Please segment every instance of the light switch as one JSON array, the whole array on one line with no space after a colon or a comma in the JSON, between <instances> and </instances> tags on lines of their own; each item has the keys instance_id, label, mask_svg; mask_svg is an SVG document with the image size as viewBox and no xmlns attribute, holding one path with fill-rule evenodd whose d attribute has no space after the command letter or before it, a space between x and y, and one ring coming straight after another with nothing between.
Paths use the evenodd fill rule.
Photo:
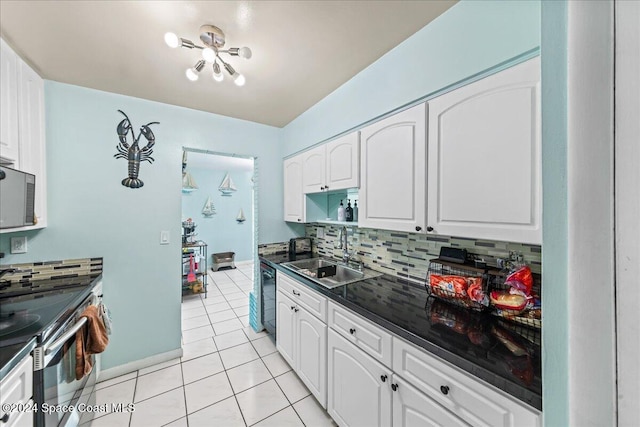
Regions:
<instances>
[{"instance_id":1,"label":"light switch","mask_svg":"<svg viewBox=\"0 0 640 427\"><path fill-rule=\"evenodd\" d=\"M11 243L11 248L10 252L13 254L17 254L26 253L27 251L27 237L25 236L22 236L18 237L13 237L10 239Z\"/></svg>"},{"instance_id":2,"label":"light switch","mask_svg":"<svg viewBox=\"0 0 640 427\"><path fill-rule=\"evenodd\" d=\"M170 243L170 232L165 230L166 231L161 231L160 236L160 243L161 245L165 245Z\"/></svg>"}]
</instances>

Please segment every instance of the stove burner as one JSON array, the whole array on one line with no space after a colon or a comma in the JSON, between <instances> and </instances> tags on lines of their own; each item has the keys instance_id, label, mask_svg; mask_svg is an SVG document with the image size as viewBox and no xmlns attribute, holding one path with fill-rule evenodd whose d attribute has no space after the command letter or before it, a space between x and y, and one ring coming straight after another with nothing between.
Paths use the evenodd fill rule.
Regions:
<instances>
[{"instance_id":1,"label":"stove burner","mask_svg":"<svg viewBox=\"0 0 640 427\"><path fill-rule=\"evenodd\" d=\"M15 314L15 313L8 316L0 318L0 336L10 335L11 334L26 328L36 323L40 320L41 316L36 314Z\"/></svg>"}]
</instances>

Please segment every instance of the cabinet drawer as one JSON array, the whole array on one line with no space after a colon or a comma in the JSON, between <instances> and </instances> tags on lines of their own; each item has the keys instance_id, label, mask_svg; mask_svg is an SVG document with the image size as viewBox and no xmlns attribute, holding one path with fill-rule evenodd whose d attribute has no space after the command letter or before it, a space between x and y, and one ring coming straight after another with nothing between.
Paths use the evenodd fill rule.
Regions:
<instances>
[{"instance_id":1,"label":"cabinet drawer","mask_svg":"<svg viewBox=\"0 0 640 427\"><path fill-rule=\"evenodd\" d=\"M521 403L464 372L400 339L393 337L393 371L465 421L476 426L506 427L511 426L541 426L541 416L540 412Z\"/></svg>"},{"instance_id":2,"label":"cabinet drawer","mask_svg":"<svg viewBox=\"0 0 640 427\"><path fill-rule=\"evenodd\" d=\"M277 289L281 291L286 295L292 299L295 303L299 304L306 309L313 315L325 323L327 320L327 299L323 296L303 285L286 275L279 272L277 274Z\"/></svg>"},{"instance_id":3,"label":"cabinet drawer","mask_svg":"<svg viewBox=\"0 0 640 427\"><path fill-rule=\"evenodd\" d=\"M5 404L21 403L25 404L32 398L33 392L33 360L31 356L28 356L15 367L0 383L0 403ZM18 418L17 412L10 413L10 418ZM4 416L5 411L1 411L0 417Z\"/></svg>"},{"instance_id":4,"label":"cabinet drawer","mask_svg":"<svg viewBox=\"0 0 640 427\"><path fill-rule=\"evenodd\" d=\"M391 367L392 349L392 339L390 334L363 318L347 310L332 302L329 302L329 319L328 323L330 327L386 366Z\"/></svg>"}]
</instances>

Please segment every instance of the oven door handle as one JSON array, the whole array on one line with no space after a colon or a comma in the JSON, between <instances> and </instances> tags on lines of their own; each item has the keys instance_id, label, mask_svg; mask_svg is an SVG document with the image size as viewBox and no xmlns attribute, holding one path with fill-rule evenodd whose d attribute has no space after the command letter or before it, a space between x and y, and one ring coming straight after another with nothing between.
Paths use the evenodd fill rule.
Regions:
<instances>
[{"instance_id":1,"label":"oven door handle","mask_svg":"<svg viewBox=\"0 0 640 427\"><path fill-rule=\"evenodd\" d=\"M44 354L47 355L55 351L65 343L81 329L85 325L87 321L87 317L83 317L75 323L73 327L68 330L61 336L52 343L50 345L46 345L44 349Z\"/></svg>"}]
</instances>

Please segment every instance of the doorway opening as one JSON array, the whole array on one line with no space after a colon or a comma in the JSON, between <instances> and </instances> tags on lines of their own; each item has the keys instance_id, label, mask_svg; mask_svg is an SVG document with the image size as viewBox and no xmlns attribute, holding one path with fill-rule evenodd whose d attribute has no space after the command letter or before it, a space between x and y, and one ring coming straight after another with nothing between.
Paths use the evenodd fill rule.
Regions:
<instances>
[{"instance_id":1,"label":"doorway opening","mask_svg":"<svg viewBox=\"0 0 640 427\"><path fill-rule=\"evenodd\" d=\"M193 293L205 293L212 284L209 276L212 272L231 270L241 266L254 266L257 255L257 191L256 180L257 158L183 147L182 165L183 171L182 201L183 285L183 297ZM195 271L196 279L202 279L204 287L193 289L193 282L185 279L191 271ZM192 250L196 246L206 246L206 250Z\"/></svg>"}]
</instances>

